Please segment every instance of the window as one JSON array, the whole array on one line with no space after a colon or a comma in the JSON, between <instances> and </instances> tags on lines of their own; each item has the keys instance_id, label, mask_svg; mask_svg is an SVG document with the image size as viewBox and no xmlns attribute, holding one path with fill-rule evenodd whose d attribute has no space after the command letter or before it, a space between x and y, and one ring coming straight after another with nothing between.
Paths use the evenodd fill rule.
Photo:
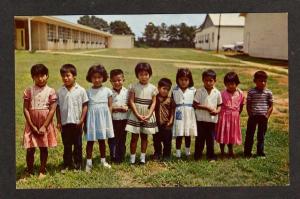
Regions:
<instances>
[{"instance_id":1,"label":"window","mask_svg":"<svg viewBox=\"0 0 300 199\"><path fill-rule=\"evenodd\" d=\"M51 24L47 24L47 37L48 41L51 41L56 42L57 37L56 36L56 26Z\"/></svg>"},{"instance_id":2,"label":"window","mask_svg":"<svg viewBox=\"0 0 300 199\"><path fill-rule=\"evenodd\" d=\"M78 43L79 37L79 31L75 30L72 30L72 38L74 43Z\"/></svg>"},{"instance_id":3,"label":"window","mask_svg":"<svg viewBox=\"0 0 300 199\"><path fill-rule=\"evenodd\" d=\"M84 32L80 32L80 37L81 43L85 43L85 39L86 41L85 37L85 33Z\"/></svg>"},{"instance_id":4,"label":"window","mask_svg":"<svg viewBox=\"0 0 300 199\"><path fill-rule=\"evenodd\" d=\"M59 26L58 29L58 38L63 40L64 43L68 42L68 39L71 39L71 29Z\"/></svg>"},{"instance_id":5,"label":"window","mask_svg":"<svg viewBox=\"0 0 300 199\"><path fill-rule=\"evenodd\" d=\"M214 31L212 34L212 42L214 42Z\"/></svg>"}]
</instances>

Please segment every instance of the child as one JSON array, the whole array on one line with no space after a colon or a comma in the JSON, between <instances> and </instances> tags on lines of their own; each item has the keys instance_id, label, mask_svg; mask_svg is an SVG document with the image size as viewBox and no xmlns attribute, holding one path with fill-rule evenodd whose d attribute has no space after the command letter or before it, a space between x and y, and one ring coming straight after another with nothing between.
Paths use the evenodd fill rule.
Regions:
<instances>
[{"instance_id":1,"label":"child","mask_svg":"<svg viewBox=\"0 0 300 199\"><path fill-rule=\"evenodd\" d=\"M204 86L197 90L194 100L194 106L196 110L197 126L198 131L198 135L195 140L195 151L194 156L195 160L201 159L205 143L206 143L206 156L209 161L213 161L217 159L214 152L214 139L215 125L217 122L222 102L221 94L214 86L216 82L216 73L212 70L207 70L202 73L202 79Z\"/></svg>"},{"instance_id":2,"label":"child","mask_svg":"<svg viewBox=\"0 0 300 199\"><path fill-rule=\"evenodd\" d=\"M268 77L265 71L257 71L254 75L254 80L253 80L256 85L256 87L249 90L247 97L247 110L249 118L247 124L246 136L244 150L244 155L248 158L252 156L251 152L253 144L253 139L256 128L258 125L257 140L257 156L265 157L264 148L264 137L267 130L267 126L268 120L272 112L273 108L273 99L271 90L267 89L266 86Z\"/></svg>"},{"instance_id":3,"label":"child","mask_svg":"<svg viewBox=\"0 0 300 199\"><path fill-rule=\"evenodd\" d=\"M150 64L146 63L138 63L135 68L135 74L139 82L134 84L130 86L129 93L129 103L131 110L127 123L126 127L126 131L131 132L132 136L130 146L130 150L131 154L130 159L130 163L134 164L135 162L137 142L140 134L141 138L141 150L140 163L145 165L145 158L147 146L147 134L154 134L158 131L156 121L155 115L153 113L155 108L156 100L156 96L158 92L157 88L149 82L150 78L152 74L152 70Z\"/></svg>"},{"instance_id":4,"label":"child","mask_svg":"<svg viewBox=\"0 0 300 199\"><path fill-rule=\"evenodd\" d=\"M179 158L181 157L181 150L182 138L185 137L185 153L188 158L190 156L190 152L191 136L197 136L197 128L196 123L195 112L193 106L193 101L196 90L193 86L194 84L191 71L186 68L182 68L177 70L176 80L177 86L173 89L172 96L174 101L176 105L175 114L175 118L173 128L173 136L176 137L176 157Z\"/></svg>"},{"instance_id":5,"label":"child","mask_svg":"<svg viewBox=\"0 0 300 199\"><path fill-rule=\"evenodd\" d=\"M240 82L238 76L235 72L230 72L225 75L224 79L224 83L227 89L221 92L222 100L221 110L219 116L218 122L216 128L216 140L219 144L220 142L221 157L224 158L224 150L225 144L227 144L229 153L229 157L234 158L233 148L233 144L238 144L239 146L242 142L242 139L240 123L240 113L242 112L244 99L243 92L237 87Z\"/></svg>"},{"instance_id":6,"label":"child","mask_svg":"<svg viewBox=\"0 0 300 199\"><path fill-rule=\"evenodd\" d=\"M175 104L172 98L168 96L170 90L172 86L172 84L171 80L166 78L163 78L159 80L158 85L158 89L159 93L156 97L156 102L155 113L157 120L158 127L159 131L155 134L153 136L154 148L154 152L153 159L156 160L160 159L162 154L163 159L169 159L171 155L172 128L174 114ZM163 152L162 149L162 143L163 145Z\"/></svg>"},{"instance_id":7,"label":"child","mask_svg":"<svg viewBox=\"0 0 300 199\"><path fill-rule=\"evenodd\" d=\"M108 169L112 167L106 162L105 155L105 139L114 137L113 126L111 117L112 99L112 91L108 88L103 86L102 83L106 82L108 77L107 73L105 69L102 65L94 65L89 68L86 78L87 81L92 83L94 85L87 91L88 99L89 97L86 127L87 132L86 137L87 141L86 152L87 156L86 171L90 172L92 168L92 153L94 141L98 141L99 145L101 160L101 165Z\"/></svg>"},{"instance_id":8,"label":"child","mask_svg":"<svg viewBox=\"0 0 300 199\"><path fill-rule=\"evenodd\" d=\"M23 98L24 102L23 109L26 120L23 143L27 151L26 158L27 168L26 170L27 174L33 175L34 155L36 146L40 148L40 161L39 178L45 177L46 171L46 166L48 154L48 147L53 147L57 146L56 133L53 122L53 117L55 112L57 96L53 88L48 87L47 83L48 77L48 69L45 65L41 64L37 64L32 66L31 71L31 75L34 82L34 85L25 89Z\"/></svg>"},{"instance_id":9,"label":"child","mask_svg":"<svg viewBox=\"0 0 300 199\"><path fill-rule=\"evenodd\" d=\"M87 110L87 106L88 98L85 89L75 82L77 74L77 71L74 65L70 64L64 64L60 70L61 77L64 84L58 91L58 100L57 115L57 128L61 131L62 139L64 147L64 152L63 157L64 163L62 172L64 173L66 170L71 169L75 166L76 171L82 169L82 129L86 114ZM72 147L74 144L74 149L72 153Z\"/></svg>"},{"instance_id":10,"label":"child","mask_svg":"<svg viewBox=\"0 0 300 199\"><path fill-rule=\"evenodd\" d=\"M115 159L116 163L120 163L124 161L126 150L126 139L127 133L125 129L127 123L128 113L128 91L124 86L123 88L123 84L125 80L123 71L120 69L115 69L110 71L110 80L113 87L112 92L112 111L113 125L115 137L113 142L115 143L114 152L115 150Z\"/></svg>"}]
</instances>

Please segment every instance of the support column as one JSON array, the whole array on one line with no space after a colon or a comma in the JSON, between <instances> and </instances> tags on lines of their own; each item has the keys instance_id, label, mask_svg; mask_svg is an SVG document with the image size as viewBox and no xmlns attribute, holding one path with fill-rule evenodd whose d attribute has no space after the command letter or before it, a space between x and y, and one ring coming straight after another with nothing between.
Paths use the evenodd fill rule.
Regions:
<instances>
[{"instance_id":1,"label":"support column","mask_svg":"<svg viewBox=\"0 0 300 199\"><path fill-rule=\"evenodd\" d=\"M29 17L28 20L28 29L29 43L29 51L32 51L32 45L31 30L31 17Z\"/></svg>"}]
</instances>

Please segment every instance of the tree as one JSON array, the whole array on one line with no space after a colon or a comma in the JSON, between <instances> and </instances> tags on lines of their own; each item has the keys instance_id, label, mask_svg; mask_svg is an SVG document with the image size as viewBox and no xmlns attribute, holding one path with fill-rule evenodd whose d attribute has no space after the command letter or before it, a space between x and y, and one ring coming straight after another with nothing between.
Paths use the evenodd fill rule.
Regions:
<instances>
[{"instance_id":1,"label":"tree","mask_svg":"<svg viewBox=\"0 0 300 199\"><path fill-rule=\"evenodd\" d=\"M131 30L131 29L125 21L124 21L116 20L118 21L114 21L110 23L110 31L112 34L127 35L134 35L134 34Z\"/></svg>"},{"instance_id":2,"label":"tree","mask_svg":"<svg viewBox=\"0 0 300 199\"><path fill-rule=\"evenodd\" d=\"M145 30L143 34L145 38L147 45L152 46L154 46L154 41L156 36L157 30L155 29L157 29L155 25L151 22L150 22L146 25Z\"/></svg>"},{"instance_id":3,"label":"tree","mask_svg":"<svg viewBox=\"0 0 300 199\"><path fill-rule=\"evenodd\" d=\"M85 25L99 30L106 31L109 29L109 26L107 22L101 18L100 18L93 16L90 17L89 15L85 15L81 17L80 17L78 21L76 22L79 24Z\"/></svg>"}]
</instances>

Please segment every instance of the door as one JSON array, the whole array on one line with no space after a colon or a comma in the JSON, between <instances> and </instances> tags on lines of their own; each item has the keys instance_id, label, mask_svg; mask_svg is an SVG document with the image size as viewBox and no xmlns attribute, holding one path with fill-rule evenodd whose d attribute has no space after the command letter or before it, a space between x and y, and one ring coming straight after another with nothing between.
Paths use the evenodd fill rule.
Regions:
<instances>
[{"instance_id":1,"label":"door","mask_svg":"<svg viewBox=\"0 0 300 199\"><path fill-rule=\"evenodd\" d=\"M25 29L16 29L16 49L20 49L24 50L25 48Z\"/></svg>"}]
</instances>

